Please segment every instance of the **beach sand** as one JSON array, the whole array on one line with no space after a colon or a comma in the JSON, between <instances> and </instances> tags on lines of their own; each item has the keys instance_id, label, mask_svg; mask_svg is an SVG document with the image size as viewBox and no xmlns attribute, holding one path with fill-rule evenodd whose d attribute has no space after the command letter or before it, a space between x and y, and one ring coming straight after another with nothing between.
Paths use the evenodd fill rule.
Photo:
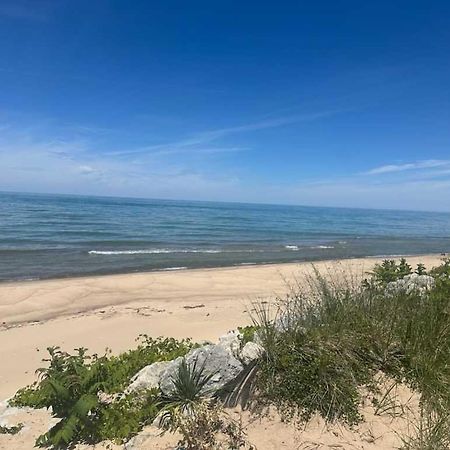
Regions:
<instances>
[{"instance_id":1,"label":"beach sand","mask_svg":"<svg viewBox=\"0 0 450 450\"><path fill-rule=\"evenodd\" d=\"M35 369L42 366L41 359L47 356L46 347L58 345L69 352L77 347L86 347L92 352L102 353L108 347L115 353L134 347L136 337L143 333L154 336L190 337L195 340L215 340L227 331L251 322L249 311L254 300L270 301L286 295L290 285L313 271L311 263L298 263L224 268L142 273L24 282L4 283L0 285L0 400L8 398L20 388L35 380ZM372 258L338 261L315 262L315 267L324 272L344 271L357 277L361 277L382 259ZM421 261L428 267L439 265L441 258L439 254L406 258L413 267ZM0 448L11 448L4 443L9 439L0 437ZM15 448L33 448L16 440Z\"/></svg>"}]
</instances>

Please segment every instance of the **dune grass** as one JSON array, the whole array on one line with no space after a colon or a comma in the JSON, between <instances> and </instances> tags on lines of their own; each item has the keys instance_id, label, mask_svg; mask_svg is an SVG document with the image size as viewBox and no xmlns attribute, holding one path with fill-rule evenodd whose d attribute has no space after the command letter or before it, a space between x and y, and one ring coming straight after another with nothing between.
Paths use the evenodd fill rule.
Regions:
<instances>
[{"instance_id":1,"label":"dune grass","mask_svg":"<svg viewBox=\"0 0 450 450\"><path fill-rule=\"evenodd\" d=\"M329 421L338 420L354 424L364 419L359 412L361 387L377 392L377 374L382 373L400 383L405 383L421 395L421 416L411 439L405 441L405 448L448 448L450 405L450 263L446 261L431 273L435 280L435 287L426 293L420 291L387 293L386 285L409 274L413 271L403 260L399 265L390 260L380 265L361 283L343 276L335 277L318 273L298 285L286 300L281 301L274 315L263 305L256 308L255 322L257 334L266 350L266 356L261 360L257 380L257 387L262 401L276 405L284 417L307 420L316 412ZM425 269L421 264L417 270L424 275Z\"/></svg>"}]
</instances>

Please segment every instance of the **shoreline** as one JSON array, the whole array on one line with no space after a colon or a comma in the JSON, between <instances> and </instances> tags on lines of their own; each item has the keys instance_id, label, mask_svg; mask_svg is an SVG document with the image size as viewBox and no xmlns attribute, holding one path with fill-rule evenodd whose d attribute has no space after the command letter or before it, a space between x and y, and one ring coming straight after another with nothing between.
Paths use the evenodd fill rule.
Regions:
<instances>
[{"instance_id":1,"label":"shoreline","mask_svg":"<svg viewBox=\"0 0 450 450\"><path fill-rule=\"evenodd\" d=\"M67 351L80 347L87 347L88 351L102 354L107 347L115 353L125 351L136 346L136 338L141 334L179 338L191 337L194 341L210 340L214 341L229 330L251 323L250 310L254 301L269 302L286 295L289 290L288 282L293 283L312 272L313 265L322 272L361 276L384 258L361 258L344 260L331 260L285 264L234 266L226 268L195 269L59 279L0 284L0 399L13 395L17 389L35 381L35 369L42 366L42 359L47 356L47 347L58 346ZM442 258L439 254L407 257L408 262L414 267L421 261L429 268L439 264Z\"/></svg>"},{"instance_id":2,"label":"shoreline","mask_svg":"<svg viewBox=\"0 0 450 450\"><path fill-rule=\"evenodd\" d=\"M182 275L228 272L244 270L273 269L292 269L299 267L322 265L345 264L359 263L363 266L367 264L372 265L385 259L394 259L405 258L410 260L425 259L440 260L446 256L442 254L414 254L410 255L383 255L329 259L311 260L303 260L291 262L259 263L249 263L227 266L192 268L163 269L143 271L114 273L47 278L41 279L32 279L0 281L0 330L16 326L37 323L79 313L88 313L102 307L128 303L130 299L111 303L95 302L71 311L57 313L44 317L38 312L29 319L8 321L8 317L3 310L5 303L2 299L9 294L3 291L15 291L28 288L45 286L47 289L63 287L68 287L72 284L86 283L91 284L133 280L146 277L152 278L157 277L166 277L170 278Z\"/></svg>"},{"instance_id":3,"label":"shoreline","mask_svg":"<svg viewBox=\"0 0 450 450\"><path fill-rule=\"evenodd\" d=\"M369 260L374 259L379 260L405 258L432 257L446 257L449 253L413 253L409 254L383 254L377 255L355 256L328 258L320 258L298 259L276 262L246 262L227 265L202 266L198 267L176 266L164 268L144 270L102 272L85 274L68 273L67 275L43 277L39 277L4 279L0 279L0 288L5 285L26 283L45 282L75 279L98 278L114 276L123 276L171 272L202 271L228 269L237 269L245 267L256 267L279 266L295 264L311 264L325 262L358 260L367 259Z\"/></svg>"}]
</instances>

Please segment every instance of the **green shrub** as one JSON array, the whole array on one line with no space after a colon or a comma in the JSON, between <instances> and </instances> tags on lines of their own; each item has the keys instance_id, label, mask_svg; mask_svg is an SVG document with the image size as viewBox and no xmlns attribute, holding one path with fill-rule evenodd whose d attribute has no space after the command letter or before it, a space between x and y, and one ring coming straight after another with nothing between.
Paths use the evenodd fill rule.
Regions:
<instances>
[{"instance_id":1,"label":"green shrub","mask_svg":"<svg viewBox=\"0 0 450 450\"><path fill-rule=\"evenodd\" d=\"M139 432L144 426L151 423L160 411L161 405L158 389L148 390L144 395L127 395L114 402L99 409L99 413L95 431L96 441L110 440L116 443L124 443Z\"/></svg>"},{"instance_id":2,"label":"green shrub","mask_svg":"<svg viewBox=\"0 0 450 450\"><path fill-rule=\"evenodd\" d=\"M118 356L89 356L84 348L76 349L76 353L72 355L62 351L57 347L49 348L50 359L44 361L49 363L48 367L38 370L39 378L34 384L18 391L10 403L15 406L27 406L37 408L52 408L52 415L61 420L46 433L37 439L36 445L57 448L64 448L78 442L96 443L107 438L121 443L134 435L149 421L154 419L161 407L157 391L148 391L145 396L130 395L114 399L113 394L122 392L129 383L132 376L145 366L157 361L170 360L186 354L192 346L189 340L177 341L173 339L153 339L142 335L138 347ZM108 402L101 402L101 394L111 395L112 400Z\"/></svg>"},{"instance_id":3,"label":"green shrub","mask_svg":"<svg viewBox=\"0 0 450 450\"><path fill-rule=\"evenodd\" d=\"M241 343L243 347L246 343L254 341L255 333L257 331L257 327L256 326L248 325L249 326L242 327L238 327L238 331L240 332L242 336L241 339Z\"/></svg>"},{"instance_id":4,"label":"green shrub","mask_svg":"<svg viewBox=\"0 0 450 450\"><path fill-rule=\"evenodd\" d=\"M374 268L370 273L369 271L370 278L364 281L366 287L385 287L388 283L393 282L413 273L412 268L407 262L405 258L402 258L398 263L394 260L385 260L380 264L375 264ZM423 275L426 271L425 266L423 264L419 264L415 272Z\"/></svg>"}]
</instances>

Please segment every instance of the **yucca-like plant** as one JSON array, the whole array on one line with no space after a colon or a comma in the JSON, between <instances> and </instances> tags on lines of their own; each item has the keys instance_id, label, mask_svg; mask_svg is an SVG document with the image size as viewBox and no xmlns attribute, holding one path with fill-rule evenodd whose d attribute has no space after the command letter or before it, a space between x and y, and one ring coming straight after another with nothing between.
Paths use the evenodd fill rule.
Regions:
<instances>
[{"instance_id":1,"label":"yucca-like plant","mask_svg":"<svg viewBox=\"0 0 450 450\"><path fill-rule=\"evenodd\" d=\"M179 443L180 447L187 450L238 450L242 448L253 450L255 449L247 442L245 432L241 422L231 419L225 412L221 403L215 398L208 396L212 393L207 389L207 384L216 373L205 373L205 362L199 366L197 361L189 365L184 358L172 379L173 385L173 392L164 398L164 406L160 421L163 428L169 431L180 433L182 437Z\"/></svg>"},{"instance_id":2,"label":"yucca-like plant","mask_svg":"<svg viewBox=\"0 0 450 450\"><path fill-rule=\"evenodd\" d=\"M171 424L171 418L178 413L189 415L194 410L195 406L204 401L209 393L206 388L207 384L216 373L205 373L205 365L206 361L199 367L196 359L192 364L188 364L183 357L176 373L172 378L173 388L171 394L163 396L162 401L164 405L162 417L162 423L165 428L170 428Z\"/></svg>"}]
</instances>

